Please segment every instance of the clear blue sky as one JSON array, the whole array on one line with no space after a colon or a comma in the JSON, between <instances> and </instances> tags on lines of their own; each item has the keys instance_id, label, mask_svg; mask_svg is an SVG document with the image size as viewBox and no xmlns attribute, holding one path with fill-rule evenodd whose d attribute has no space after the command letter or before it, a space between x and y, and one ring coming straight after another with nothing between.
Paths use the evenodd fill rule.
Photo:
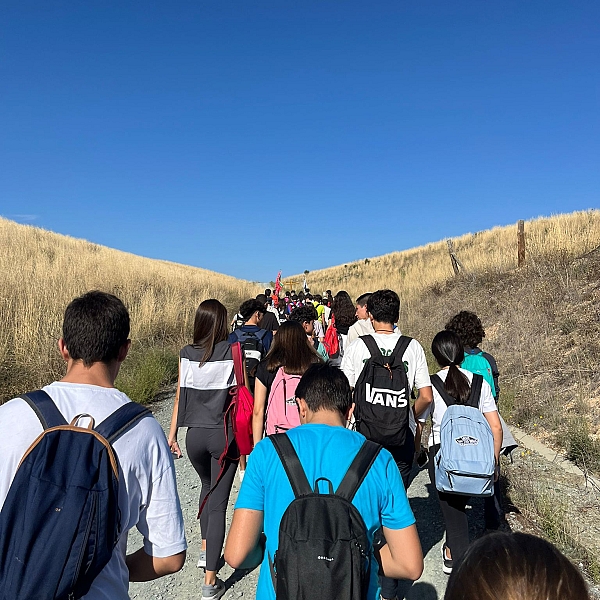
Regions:
<instances>
[{"instance_id":1,"label":"clear blue sky","mask_svg":"<svg viewBox=\"0 0 600 600\"><path fill-rule=\"evenodd\" d=\"M377 255L526 218L600 206L600 1L375 1L201 0L174 2L88 0L20 2L3 4L0 22L0 215L142 255L195 265L254 280L270 281L280 268L287 275Z\"/></svg>"}]
</instances>

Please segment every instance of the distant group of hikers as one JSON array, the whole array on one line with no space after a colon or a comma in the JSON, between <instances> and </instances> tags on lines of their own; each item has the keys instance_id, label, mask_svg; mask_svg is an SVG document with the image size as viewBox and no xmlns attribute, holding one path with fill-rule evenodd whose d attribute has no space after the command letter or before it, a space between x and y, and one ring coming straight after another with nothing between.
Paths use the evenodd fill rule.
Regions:
<instances>
[{"instance_id":1,"label":"distant group of hikers","mask_svg":"<svg viewBox=\"0 0 600 600\"><path fill-rule=\"evenodd\" d=\"M552 544L531 535L506 532L499 481L500 455L517 446L498 413L499 375L495 359L479 349L486 332L474 312L459 311L432 340L431 351L440 368L431 376L422 345L399 331L400 297L390 289L361 294L354 303L345 291L320 295L290 292L280 297L269 290L242 303L232 321L225 306L215 298L202 301L196 311L192 341L180 351L178 384L167 438L151 414L113 386L129 348L129 314L120 299L96 290L73 300L66 309L59 351L68 366L64 379L0 405L0 600L127 599L129 581L147 581L181 570L186 554L185 529L176 486L173 458L182 457L177 430L186 428L185 451L200 478L199 516L202 541L196 566L203 569L202 600L218 600L228 589L218 575L224 560L235 569L260 568L256 598L298 599L391 600L398 597L400 580L416 581L423 572L423 556L416 524L406 492L417 469L427 465L446 527L440 569L450 576L445 595L446 600L580 600L590 597L581 574ZM484 529L495 531L470 544L466 508L472 497L484 497ZM236 471L242 482L226 542L226 511ZM127 552L127 532L135 526L141 533L144 545L132 554ZM429 431L425 449L420 443L426 427Z\"/></svg>"}]
</instances>

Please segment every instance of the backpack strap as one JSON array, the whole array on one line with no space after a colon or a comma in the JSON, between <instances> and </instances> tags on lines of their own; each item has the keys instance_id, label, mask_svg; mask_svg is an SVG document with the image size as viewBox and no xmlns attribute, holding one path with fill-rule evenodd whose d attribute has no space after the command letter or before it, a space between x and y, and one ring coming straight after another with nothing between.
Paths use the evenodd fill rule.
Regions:
<instances>
[{"instance_id":1,"label":"backpack strap","mask_svg":"<svg viewBox=\"0 0 600 600\"><path fill-rule=\"evenodd\" d=\"M372 441L366 440L353 460L345 475L335 493L337 495L342 497L351 502L381 450L382 446Z\"/></svg>"},{"instance_id":2,"label":"backpack strap","mask_svg":"<svg viewBox=\"0 0 600 600\"><path fill-rule=\"evenodd\" d=\"M101 435L111 444L129 429L144 417L151 414L150 410L134 402L128 402L120 407L100 423L94 430Z\"/></svg>"},{"instance_id":3,"label":"backpack strap","mask_svg":"<svg viewBox=\"0 0 600 600\"><path fill-rule=\"evenodd\" d=\"M456 399L449 395L446 390L444 383L438 375L434 373L430 378L432 384L438 392L442 398L447 407L457 404Z\"/></svg>"},{"instance_id":4,"label":"backpack strap","mask_svg":"<svg viewBox=\"0 0 600 600\"><path fill-rule=\"evenodd\" d=\"M368 334L363 336L360 336L360 338L365 344L370 353L371 358L383 357L383 355L375 340L372 335Z\"/></svg>"},{"instance_id":5,"label":"backpack strap","mask_svg":"<svg viewBox=\"0 0 600 600\"><path fill-rule=\"evenodd\" d=\"M268 436L272 443L280 459L291 485L293 491L296 498L313 493L303 468L300 462L297 454L289 438L285 433L281 433Z\"/></svg>"},{"instance_id":6,"label":"backpack strap","mask_svg":"<svg viewBox=\"0 0 600 600\"><path fill-rule=\"evenodd\" d=\"M398 340L395 347L390 356L390 362L394 362L396 358L399 358L402 362L402 358L409 345L412 340L412 338L402 335Z\"/></svg>"},{"instance_id":7,"label":"backpack strap","mask_svg":"<svg viewBox=\"0 0 600 600\"><path fill-rule=\"evenodd\" d=\"M471 384L471 389L469 398L465 405L467 405L478 409L482 386L483 380L483 376L478 374L474 374Z\"/></svg>"},{"instance_id":8,"label":"backpack strap","mask_svg":"<svg viewBox=\"0 0 600 600\"><path fill-rule=\"evenodd\" d=\"M68 425L67 421L59 410L50 396L44 390L36 390L19 396L32 408L38 418L44 430L54 427Z\"/></svg>"}]
</instances>

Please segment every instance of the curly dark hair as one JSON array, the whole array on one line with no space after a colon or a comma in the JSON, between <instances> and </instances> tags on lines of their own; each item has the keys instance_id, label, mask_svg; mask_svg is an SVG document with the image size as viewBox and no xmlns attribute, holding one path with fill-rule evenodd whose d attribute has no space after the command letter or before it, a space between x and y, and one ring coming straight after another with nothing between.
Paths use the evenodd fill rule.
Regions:
<instances>
[{"instance_id":1,"label":"curly dark hair","mask_svg":"<svg viewBox=\"0 0 600 600\"><path fill-rule=\"evenodd\" d=\"M459 336L464 347L469 348L475 348L480 344L485 336L485 331L480 320L475 313L467 311L461 311L446 323L445 330L453 331Z\"/></svg>"},{"instance_id":2,"label":"curly dark hair","mask_svg":"<svg viewBox=\"0 0 600 600\"><path fill-rule=\"evenodd\" d=\"M335 317L336 326L348 327L352 325L356 322L355 307L349 294L345 291L339 291L334 297L332 305L332 311Z\"/></svg>"}]
</instances>

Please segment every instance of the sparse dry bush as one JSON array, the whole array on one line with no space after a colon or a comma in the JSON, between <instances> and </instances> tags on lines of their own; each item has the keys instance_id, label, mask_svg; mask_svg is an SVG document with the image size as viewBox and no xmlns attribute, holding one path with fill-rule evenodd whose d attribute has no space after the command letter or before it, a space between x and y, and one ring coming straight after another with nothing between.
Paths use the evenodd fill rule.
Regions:
<instances>
[{"instance_id":1,"label":"sparse dry bush","mask_svg":"<svg viewBox=\"0 0 600 600\"><path fill-rule=\"evenodd\" d=\"M145 372L140 358L150 350L166 350L172 353L190 339L194 313L199 302L210 297L219 298L230 310L237 309L241 301L258 293L257 285L206 270L168 262L148 259L0 218L0 271L2 275L0 286L1 309L0 320L0 401L4 401L18 393L37 387L63 375L64 367L56 349L56 342L61 333L62 317L66 306L71 299L91 289L100 289L114 294L121 298L130 311L132 327L132 356L124 364L124 379L128 376L128 364Z\"/></svg>"}]
</instances>

